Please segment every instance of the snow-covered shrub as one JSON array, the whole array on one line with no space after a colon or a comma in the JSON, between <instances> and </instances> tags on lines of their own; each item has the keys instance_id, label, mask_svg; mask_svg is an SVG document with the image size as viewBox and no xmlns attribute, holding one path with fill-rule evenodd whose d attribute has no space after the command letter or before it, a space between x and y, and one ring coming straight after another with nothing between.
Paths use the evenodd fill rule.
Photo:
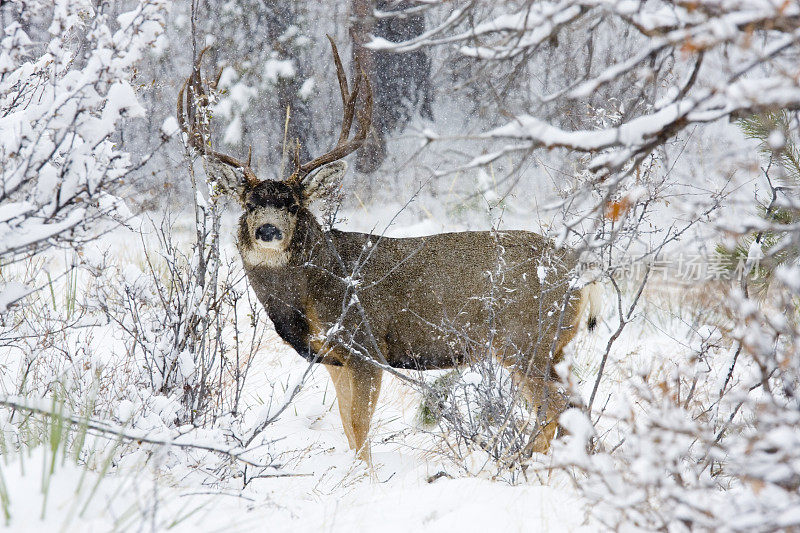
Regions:
<instances>
[{"instance_id":1,"label":"snow-covered shrub","mask_svg":"<svg viewBox=\"0 0 800 533\"><path fill-rule=\"evenodd\" d=\"M166 425L172 428L184 424L205 425L224 415L236 415L240 412L239 399L253 357L268 325L260 305L242 282L243 275L236 259L220 264L217 248L208 242L191 242L184 253L172 231L172 220L165 220L163 224L144 230L144 257L141 265L125 264L97 265L98 271L103 271L104 283L94 284L93 303L120 331L129 356L137 366L135 380L138 388L156 395L168 409L157 409Z\"/></svg>"},{"instance_id":2,"label":"snow-covered shrub","mask_svg":"<svg viewBox=\"0 0 800 533\"><path fill-rule=\"evenodd\" d=\"M767 531L798 528L798 507L797 408L796 387L799 380L797 347L800 343L798 266L791 253L800 239L792 219L796 216L795 189L774 186L768 171L764 173L775 205L790 212L781 217L734 217L705 227L717 239L737 243L745 239L757 253L746 253L735 276L725 270L726 281L672 279L681 292L668 296L675 303L666 326L682 347L675 353L664 353L646 343L643 348L645 361L614 360L605 371L621 377L615 387L605 384L603 396L593 403L604 365L618 335L612 332L586 411L572 411L560 420L569 433L554 451L552 464L572 476L576 487L590 503L586 508L591 517L614 529ZM617 321L619 333L632 316L624 311L627 302L636 300L648 279L624 291L617 284L618 318L606 320L611 327ZM718 200L705 198L690 207L698 213L707 212ZM652 304L639 316L660 328L658 316ZM768 291L754 291L754 285L763 285L765 268L770 268ZM695 292L701 295L699 299L684 298ZM712 255L709 269L719 259ZM679 330L688 330L685 340Z\"/></svg>"},{"instance_id":3,"label":"snow-covered shrub","mask_svg":"<svg viewBox=\"0 0 800 533\"><path fill-rule=\"evenodd\" d=\"M5 411L0 416L0 447L3 457L0 467L0 524L11 530L60 530L69 531L122 530L148 528L152 530L169 529L182 522L188 516L180 510L186 502L168 510L163 506L178 496L156 475L165 455L161 449L149 462L147 453L134 453L122 458L119 452L124 446L114 439L100 438L93 434L97 427L90 417L91 401L83 406L79 415L74 416L60 397L49 400L38 401L17 399L27 409L18 411L17 419ZM107 475L114 470L116 476Z\"/></svg>"},{"instance_id":4,"label":"snow-covered shrub","mask_svg":"<svg viewBox=\"0 0 800 533\"><path fill-rule=\"evenodd\" d=\"M514 483L525 479L525 470L530 463L532 454L531 447L541 430L537 428L537 413L533 412L509 374L500 363L490 357L483 357L478 359L466 369L453 370L435 379L428 388L423 389L423 396L418 415L421 427L433 430L434 425L439 427L435 434L441 438L439 448L441 453L457 470L460 475L488 477Z\"/></svg>"},{"instance_id":5,"label":"snow-covered shrub","mask_svg":"<svg viewBox=\"0 0 800 533\"><path fill-rule=\"evenodd\" d=\"M462 159L461 169L503 164L510 153L540 153L543 146L577 165L554 180L575 186L561 186L563 216L557 224L560 240L597 256L617 319L610 317L600 339L606 349L588 387L575 375L584 405L565 414L561 421L568 433L557 445L548 468L560 464L589 502L588 510L609 527L675 530L768 530L798 528L797 409L800 280L797 185L792 140L798 126L798 5L769 2L700 2L689 4L665 0L640 3L619 1L601 3L524 1L513 5L464 2L437 11L436 29L420 38L393 43L375 38L370 47L396 51L453 44L465 63L495 88L509 91L496 99L498 122L477 135L481 150ZM734 246L744 269L732 284L685 280L672 291L675 306L687 306L683 292L702 291L707 305L673 316L669 332L686 343L676 354L662 354L645 345L638 364L609 356L630 325L659 321L636 310L639 297L672 251L713 251L717 243ZM758 141L767 158L759 169L746 152L727 146L713 166L698 158L688 165L681 160L689 150L704 151L726 142L696 135L757 113L761 120L745 119L746 134ZM633 285L622 282L623 264L641 265L643 274ZM756 300L753 279L769 272L770 288ZM447 142L446 136L427 131L419 138L428 143ZM673 332L675 327L691 329L687 340ZM770 195L753 195L750 191L765 184ZM526 84L518 94L508 89L516 83ZM624 376L610 388L609 375ZM748 184L748 193L734 190ZM516 75L529 68L532 76Z\"/></svg>"},{"instance_id":6,"label":"snow-covered shrub","mask_svg":"<svg viewBox=\"0 0 800 533\"><path fill-rule=\"evenodd\" d=\"M60 394L69 408L77 409L76 402L91 397L94 386L104 388L107 402L95 407L102 411L115 401L129 373L123 366L103 365L107 358L95 338L103 333L88 309L83 292L84 274L79 268L84 245L114 225L131 217L120 195L134 165L129 154L120 148L120 129L129 119L145 115L134 91L136 67L147 51L158 45L167 3L160 0L143 0L130 3L115 17L108 6L85 1L33 1L21 3L4 3L1 7L4 25L0 39L0 273L0 343L4 348L2 392L36 398Z\"/></svg>"},{"instance_id":7,"label":"snow-covered shrub","mask_svg":"<svg viewBox=\"0 0 800 533\"><path fill-rule=\"evenodd\" d=\"M10 414L3 434L25 434L12 445L23 450L45 440L46 426L25 425L31 406L55 421L59 416L48 407L52 398L67 412L82 413L96 421L96 432L114 440L130 441L165 443L189 431L183 424L219 421L203 437L223 443L237 425L242 390L257 339L249 345L239 336L251 322L265 328L260 309L241 284L234 285L235 270L225 277L219 259L219 218L201 214L195 246L184 257L168 227L152 233L141 268L134 265L140 239L119 244L117 255L93 241L123 221L134 231L140 231L121 199L127 181L138 166L126 152L122 127L145 113L135 94L137 66L145 53L158 46L168 2L145 0L110 5L79 1L35 1L0 5L4 24L0 41L0 341L1 350L0 401ZM109 462L137 448L122 446L109 455ZM64 446L74 446L75 434L65 436ZM232 457L221 444L223 463ZM163 143L175 131L164 131Z\"/></svg>"},{"instance_id":8,"label":"snow-covered shrub","mask_svg":"<svg viewBox=\"0 0 800 533\"><path fill-rule=\"evenodd\" d=\"M568 473L589 503L587 513L610 528L681 531L770 531L797 528L800 524L798 488L800 484L798 412L794 389L798 381L798 326L797 294L787 290L783 303L786 315L778 318L770 311L764 312L740 294L712 301L715 306L730 306L730 311L744 312L747 318L731 314L735 320L720 327L706 324L689 332L688 353L652 357L647 363L636 365L617 363L626 377L591 423L585 412L574 410L560 420L569 433L554 449L553 465ZM695 315L700 324L714 314L709 308L700 308Z\"/></svg>"},{"instance_id":9,"label":"snow-covered shrub","mask_svg":"<svg viewBox=\"0 0 800 533\"><path fill-rule=\"evenodd\" d=\"M132 167L130 155L119 149L117 136L120 125L128 118L144 116L144 110L137 100L133 86L136 65L148 48L153 47L162 31L162 18L166 3L162 0L142 0L132 3L130 10L112 19L106 7L96 7L89 1L60 0L56 2L35 0L31 2L3 4L4 25L0 39L0 218L0 262L7 265L53 246L78 245L99 233L98 221L109 216L123 218L130 216L118 194ZM0 279L0 314L34 288L25 286L25 280Z\"/></svg>"}]
</instances>

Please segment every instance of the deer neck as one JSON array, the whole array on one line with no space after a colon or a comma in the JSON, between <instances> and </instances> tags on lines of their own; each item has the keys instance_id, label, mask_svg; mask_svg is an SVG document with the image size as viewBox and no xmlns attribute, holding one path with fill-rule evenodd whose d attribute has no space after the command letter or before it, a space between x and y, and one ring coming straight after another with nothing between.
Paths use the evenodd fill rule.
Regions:
<instances>
[{"instance_id":1,"label":"deer neck","mask_svg":"<svg viewBox=\"0 0 800 533\"><path fill-rule=\"evenodd\" d=\"M310 212L301 207L291 241L287 248L288 256L281 264L258 262L259 256L252 257L252 244L248 238L244 217L240 222L238 245L250 284L274 325L277 333L303 357L311 360L314 356L310 350L309 335L313 333L314 327L309 321L315 311L308 306L313 299L308 291L315 285L314 275L320 271L315 265L325 264L327 247L325 232Z\"/></svg>"}]
</instances>

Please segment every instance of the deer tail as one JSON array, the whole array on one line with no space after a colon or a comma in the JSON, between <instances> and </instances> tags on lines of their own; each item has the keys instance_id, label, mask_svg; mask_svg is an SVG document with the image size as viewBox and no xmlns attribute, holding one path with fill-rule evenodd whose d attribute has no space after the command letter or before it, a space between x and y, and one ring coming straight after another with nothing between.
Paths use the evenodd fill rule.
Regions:
<instances>
[{"instance_id":1,"label":"deer tail","mask_svg":"<svg viewBox=\"0 0 800 533\"><path fill-rule=\"evenodd\" d=\"M597 325L602 308L602 288L599 281L593 281L582 288L582 297L588 306L588 317L587 326L589 331L592 331Z\"/></svg>"}]
</instances>

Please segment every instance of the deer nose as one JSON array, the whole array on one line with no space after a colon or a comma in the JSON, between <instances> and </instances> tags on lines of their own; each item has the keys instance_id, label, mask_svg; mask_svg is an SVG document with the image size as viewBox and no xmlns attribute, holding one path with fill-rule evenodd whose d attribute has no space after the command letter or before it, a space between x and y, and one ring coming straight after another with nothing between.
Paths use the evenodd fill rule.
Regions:
<instances>
[{"instance_id":1,"label":"deer nose","mask_svg":"<svg viewBox=\"0 0 800 533\"><path fill-rule=\"evenodd\" d=\"M271 224L264 224L255 231L255 235L257 239L267 242L274 240L279 240L283 238L282 233L277 227Z\"/></svg>"}]
</instances>

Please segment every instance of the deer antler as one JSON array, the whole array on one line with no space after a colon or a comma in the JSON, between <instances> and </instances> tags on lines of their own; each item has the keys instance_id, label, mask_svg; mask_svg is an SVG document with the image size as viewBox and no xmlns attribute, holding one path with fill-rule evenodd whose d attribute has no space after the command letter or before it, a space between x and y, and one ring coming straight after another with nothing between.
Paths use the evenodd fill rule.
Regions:
<instances>
[{"instance_id":1,"label":"deer antler","mask_svg":"<svg viewBox=\"0 0 800 533\"><path fill-rule=\"evenodd\" d=\"M208 121L203 120L203 114L197 107L206 107L208 103L208 97L204 89L200 71L202 58L208 47L201 51L196 60L190 78L184 83L179 92L177 106L177 116L181 129L187 136L189 145L199 152L208 162L220 164L224 166L240 169L248 186L252 187L261 182L250 167L250 159L245 163L229 155L213 150L210 145L210 134ZM184 112L184 106L188 111Z\"/></svg>"},{"instance_id":2,"label":"deer antler","mask_svg":"<svg viewBox=\"0 0 800 533\"><path fill-rule=\"evenodd\" d=\"M300 182L314 170L326 164L339 160L358 149L363 143L369 131L371 123L373 98L371 85L368 78L360 67L357 58L355 65L356 76L353 85L352 93L348 87L348 83L336 45L331 36L326 36L331 44L343 105L343 117L339 139L335 147L330 151L304 164L300 164L299 157L295 156L295 163L296 169L288 181ZM365 87L363 107L356 112L356 105L359 92L362 82ZM358 119L358 131L352 139L348 140L355 114Z\"/></svg>"}]
</instances>

